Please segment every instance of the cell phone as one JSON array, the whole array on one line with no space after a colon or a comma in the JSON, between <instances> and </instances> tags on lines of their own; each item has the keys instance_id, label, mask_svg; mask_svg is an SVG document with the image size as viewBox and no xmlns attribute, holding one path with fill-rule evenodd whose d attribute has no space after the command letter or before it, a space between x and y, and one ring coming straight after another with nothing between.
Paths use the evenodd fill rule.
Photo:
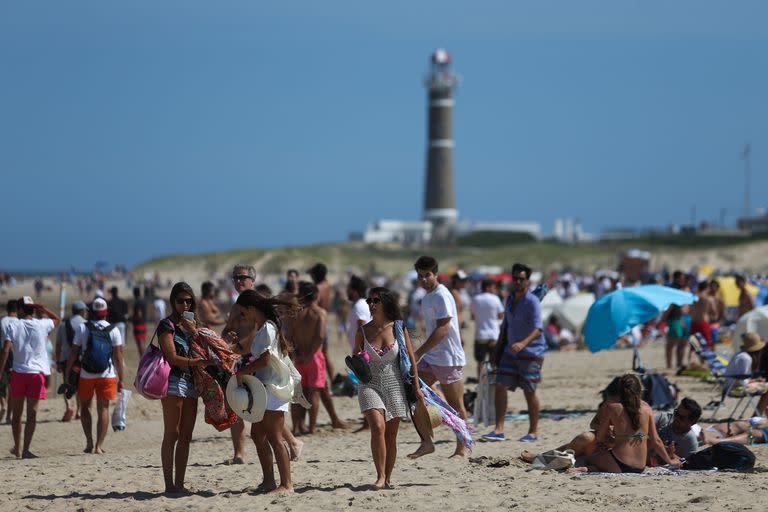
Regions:
<instances>
[{"instance_id":1,"label":"cell phone","mask_svg":"<svg viewBox=\"0 0 768 512\"><path fill-rule=\"evenodd\" d=\"M191 321L195 321L195 316L194 312L190 311L184 311L183 313L183 317L188 320Z\"/></svg>"}]
</instances>

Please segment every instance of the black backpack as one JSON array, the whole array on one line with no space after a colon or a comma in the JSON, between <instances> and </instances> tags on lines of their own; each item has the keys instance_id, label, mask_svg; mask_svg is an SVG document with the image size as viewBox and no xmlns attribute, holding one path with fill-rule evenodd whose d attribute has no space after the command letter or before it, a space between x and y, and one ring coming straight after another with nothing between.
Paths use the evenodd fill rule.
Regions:
<instances>
[{"instance_id":1,"label":"black backpack","mask_svg":"<svg viewBox=\"0 0 768 512\"><path fill-rule=\"evenodd\" d=\"M693 454L688 457L681 468L688 470L707 470L715 468L722 470L749 471L754 467L755 461L755 454L744 445L732 442L722 442L700 451Z\"/></svg>"}]
</instances>

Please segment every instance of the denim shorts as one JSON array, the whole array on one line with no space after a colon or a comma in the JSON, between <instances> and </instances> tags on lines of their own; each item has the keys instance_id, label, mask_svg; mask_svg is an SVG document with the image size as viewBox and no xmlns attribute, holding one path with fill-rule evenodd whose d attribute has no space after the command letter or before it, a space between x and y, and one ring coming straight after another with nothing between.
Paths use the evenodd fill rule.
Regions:
<instances>
[{"instance_id":1,"label":"denim shorts","mask_svg":"<svg viewBox=\"0 0 768 512\"><path fill-rule=\"evenodd\" d=\"M196 400L197 396L193 381L190 376L179 376L172 373L169 377L167 396L173 396L183 398L192 398Z\"/></svg>"}]
</instances>

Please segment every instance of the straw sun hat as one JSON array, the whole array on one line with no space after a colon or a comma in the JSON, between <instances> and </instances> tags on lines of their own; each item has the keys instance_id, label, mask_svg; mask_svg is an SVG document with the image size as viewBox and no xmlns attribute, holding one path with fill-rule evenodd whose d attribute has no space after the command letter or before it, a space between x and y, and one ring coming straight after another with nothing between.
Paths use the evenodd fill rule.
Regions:
<instances>
[{"instance_id":1,"label":"straw sun hat","mask_svg":"<svg viewBox=\"0 0 768 512\"><path fill-rule=\"evenodd\" d=\"M754 332L749 332L742 335L742 350L749 353L758 351L765 347L766 342L761 339L758 333Z\"/></svg>"},{"instance_id":2,"label":"straw sun hat","mask_svg":"<svg viewBox=\"0 0 768 512\"><path fill-rule=\"evenodd\" d=\"M232 376L227 384L226 395L227 401L232 410L241 418L245 421L253 423L259 422L263 419L266 408L267 398L267 393L265 387L259 379L250 375L245 375L241 386L237 386L237 378Z\"/></svg>"}]
</instances>

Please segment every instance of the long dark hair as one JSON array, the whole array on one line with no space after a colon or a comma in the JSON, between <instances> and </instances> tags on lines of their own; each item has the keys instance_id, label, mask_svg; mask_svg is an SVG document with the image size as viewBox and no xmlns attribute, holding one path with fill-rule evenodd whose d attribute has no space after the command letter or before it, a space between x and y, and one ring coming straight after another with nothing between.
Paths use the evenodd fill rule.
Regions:
<instances>
[{"instance_id":1,"label":"long dark hair","mask_svg":"<svg viewBox=\"0 0 768 512\"><path fill-rule=\"evenodd\" d=\"M184 282L177 282L173 287L170 294L171 312L172 316L178 316L176 312L175 306L176 300L180 294L185 293L189 294L192 300L192 303L190 307L190 311L195 312L197 304L196 298L194 292L192 288L188 283Z\"/></svg>"},{"instance_id":2,"label":"long dark hair","mask_svg":"<svg viewBox=\"0 0 768 512\"><path fill-rule=\"evenodd\" d=\"M267 297L252 289L248 289L239 295L236 304L242 307L252 307L257 309L265 316L267 320L272 321L277 326L277 335L281 352L285 355L288 355L292 349L291 345L282 333L282 326L281 317L292 315L301 309L296 298L290 295Z\"/></svg>"},{"instance_id":3,"label":"long dark hair","mask_svg":"<svg viewBox=\"0 0 768 512\"><path fill-rule=\"evenodd\" d=\"M369 290L368 296L371 297L377 294L381 300L381 304L385 315L389 321L402 320L402 314L398 302L398 298L395 293L384 287L375 287Z\"/></svg>"},{"instance_id":4,"label":"long dark hair","mask_svg":"<svg viewBox=\"0 0 768 512\"><path fill-rule=\"evenodd\" d=\"M631 374L625 374L620 378L619 385L619 398L622 405L630 420L631 425L634 430L638 429L640 425L640 411L642 395L642 386L638 377Z\"/></svg>"}]
</instances>

